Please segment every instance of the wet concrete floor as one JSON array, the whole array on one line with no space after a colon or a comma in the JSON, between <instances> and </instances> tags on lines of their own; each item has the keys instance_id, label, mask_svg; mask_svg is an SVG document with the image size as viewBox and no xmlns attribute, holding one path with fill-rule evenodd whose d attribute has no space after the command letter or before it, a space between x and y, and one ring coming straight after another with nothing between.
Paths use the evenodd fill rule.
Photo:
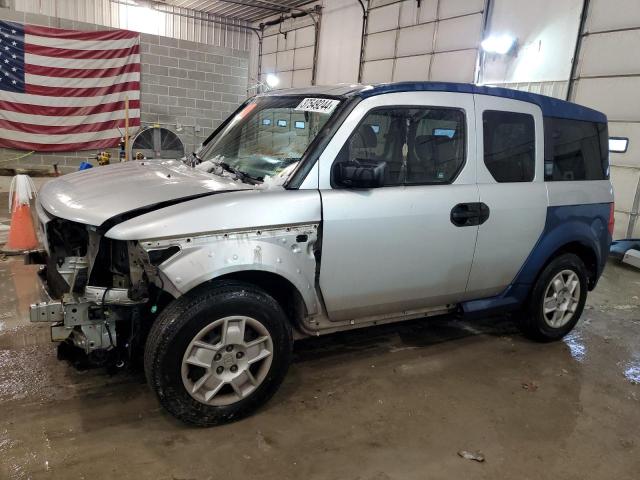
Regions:
<instances>
[{"instance_id":1,"label":"wet concrete floor","mask_svg":"<svg viewBox=\"0 0 640 480\"><path fill-rule=\"evenodd\" d=\"M40 297L34 269L15 259L0 261L0 479L91 479L114 478L157 479L337 479L370 480L403 479L640 479L640 272L610 263L576 330L562 342L540 345L526 340L503 318L468 322L445 319L429 319L300 341L295 348L295 361L282 387L269 404L251 418L219 428L197 429L184 426L163 412L147 387L140 370L111 376L100 370L80 372L57 360L47 325L30 325L27 318L27 305ZM460 450L481 451L487 460L480 463L457 456Z\"/></svg>"}]
</instances>

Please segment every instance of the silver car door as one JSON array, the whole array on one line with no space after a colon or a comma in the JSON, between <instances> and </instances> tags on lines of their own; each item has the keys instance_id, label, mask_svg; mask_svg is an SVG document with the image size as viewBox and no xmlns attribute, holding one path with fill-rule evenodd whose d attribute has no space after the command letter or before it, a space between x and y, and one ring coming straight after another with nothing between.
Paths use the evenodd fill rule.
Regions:
<instances>
[{"instance_id":1,"label":"silver car door","mask_svg":"<svg viewBox=\"0 0 640 480\"><path fill-rule=\"evenodd\" d=\"M479 196L475 180L476 137L473 95L447 92L404 92L386 94L362 100L354 109L336 133L319 159L319 181L323 212L320 287L329 317L335 321L453 303L467 299L465 292L476 242L477 224L465 217L465 211L478 206ZM337 156L347 148L355 150L362 147L367 155L395 159L389 152L392 146L398 151L398 141L391 126L399 117L388 109L415 109L406 114L424 119L411 126L413 138L405 139L399 154L403 162L412 157L411 174L404 173L410 184L367 189L334 188L331 184L331 168ZM449 182L441 183L438 179L453 172L446 162L452 155L446 151L463 144L459 153L462 163ZM461 119L461 129L449 128L448 118ZM430 160L438 159L438 168L433 170ZM356 134L360 137L369 137L375 148L367 144L366 138L356 138ZM443 137L451 134L452 143Z\"/></svg>"},{"instance_id":2,"label":"silver car door","mask_svg":"<svg viewBox=\"0 0 640 480\"><path fill-rule=\"evenodd\" d=\"M475 95L477 125L478 125L477 159L478 185L481 199L490 209L490 217L479 229L476 249L467 292L477 298L492 296L500 293L512 282L543 232L547 209L547 190L544 181L544 142L542 113L537 105L520 101L484 95Z\"/></svg>"}]
</instances>

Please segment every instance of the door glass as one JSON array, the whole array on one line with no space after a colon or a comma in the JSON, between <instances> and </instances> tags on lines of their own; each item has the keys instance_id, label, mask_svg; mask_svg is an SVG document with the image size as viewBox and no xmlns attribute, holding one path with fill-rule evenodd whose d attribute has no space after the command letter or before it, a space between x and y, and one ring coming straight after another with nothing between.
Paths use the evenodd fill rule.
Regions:
<instances>
[{"instance_id":1,"label":"door glass","mask_svg":"<svg viewBox=\"0 0 640 480\"><path fill-rule=\"evenodd\" d=\"M483 112L484 161L487 168L497 182L529 182L533 180L535 171L535 131L533 115L502 111L487 111Z\"/></svg>"},{"instance_id":2,"label":"door glass","mask_svg":"<svg viewBox=\"0 0 640 480\"><path fill-rule=\"evenodd\" d=\"M375 109L368 113L340 151L335 162L351 162L386 163L386 186L426 184L443 184L453 182L465 161L465 116L462 110L451 108L418 108L396 107Z\"/></svg>"}]
</instances>

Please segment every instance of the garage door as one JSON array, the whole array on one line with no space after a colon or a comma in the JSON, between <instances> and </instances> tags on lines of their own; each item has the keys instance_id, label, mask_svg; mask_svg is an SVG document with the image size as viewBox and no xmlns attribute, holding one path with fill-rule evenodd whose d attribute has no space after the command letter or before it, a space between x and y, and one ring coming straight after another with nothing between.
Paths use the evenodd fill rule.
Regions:
<instances>
[{"instance_id":1,"label":"garage door","mask_svg":"<svg viewBox=\"0 0 640 480\"><path fill-rule=\"evenodd\" d=\"M314 25L310 17L306 16L301 18L286 20L280 24L265 28L262 47L261 64L261 77L263 81L267 74L271 73L277 75L280 81L278 88L302 87L311 85L313 77L314 53L316 38Z\"/></svg>"},{"instance_id":2,"label":"garage door","mask_svg":"<svg viewBox=\"0 0 640 480\"><path fill-rule=\"evenodd\" d=\"M609 120L609 132L611 136L629 137L629 146L626 153L610 153L611 177L616 195L616 221L615 238L640 237L640 224L637 220L638 204L638 187L640 176L640 93L640 56L637 51L640 44L640 0L591 0L583 33L576 78L573 83L572 100L578 103L590 106L606 113Z\"/></svg>"},{"instance_id":3,"label":"garage door","mask_svg":"<svg viewBox=\"0 0 640 480\"><path fill-rule=\"evenodd\" d=\"M402 1L384 0L371 0L369 6L369 17L367 25L362 81L366 83L419 80L432 80L470 82L474 81L479 42L482 34L484 0L406 0Z\"/></svg>"}]
</instances>

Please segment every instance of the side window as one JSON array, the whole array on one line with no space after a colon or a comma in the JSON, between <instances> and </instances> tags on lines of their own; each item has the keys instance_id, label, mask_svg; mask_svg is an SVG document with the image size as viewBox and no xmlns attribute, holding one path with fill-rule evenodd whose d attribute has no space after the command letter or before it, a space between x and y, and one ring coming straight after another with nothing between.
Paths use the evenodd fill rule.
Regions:
<instances>
[{"instance_id":1,"label":"side window","mask_svg":"<svg viewBox=\"0 0 640 480\"><path fill-rule=\"evenodd\" d=\"M529 182L533 180L535 172L535 129L533 115L503 111L483 111L484 163L496 182Z\"/></svg>"},{"instance_id":2,"label":"side window","mask_svg":"<svg viewBox=\"0 0 640 480\"><path fill-rule=\"evenodd\" d=\"M608 179L607 125L590 122L547 117L545 121L545 181L597 180Z\"/></svg>"},{"instance_id":3,"label":"side window","mask_svg":"<svg viewBox=\"0 0 640 480\"><path fill-rule=\"evenodd\" d=\"M373 109L369 112L347 141L334 162L351 162L386 163L385 186L451 183L465 162L465 116L463 111L453 108L420 108L402 107Z\"/></svg>"}]
</instances>

